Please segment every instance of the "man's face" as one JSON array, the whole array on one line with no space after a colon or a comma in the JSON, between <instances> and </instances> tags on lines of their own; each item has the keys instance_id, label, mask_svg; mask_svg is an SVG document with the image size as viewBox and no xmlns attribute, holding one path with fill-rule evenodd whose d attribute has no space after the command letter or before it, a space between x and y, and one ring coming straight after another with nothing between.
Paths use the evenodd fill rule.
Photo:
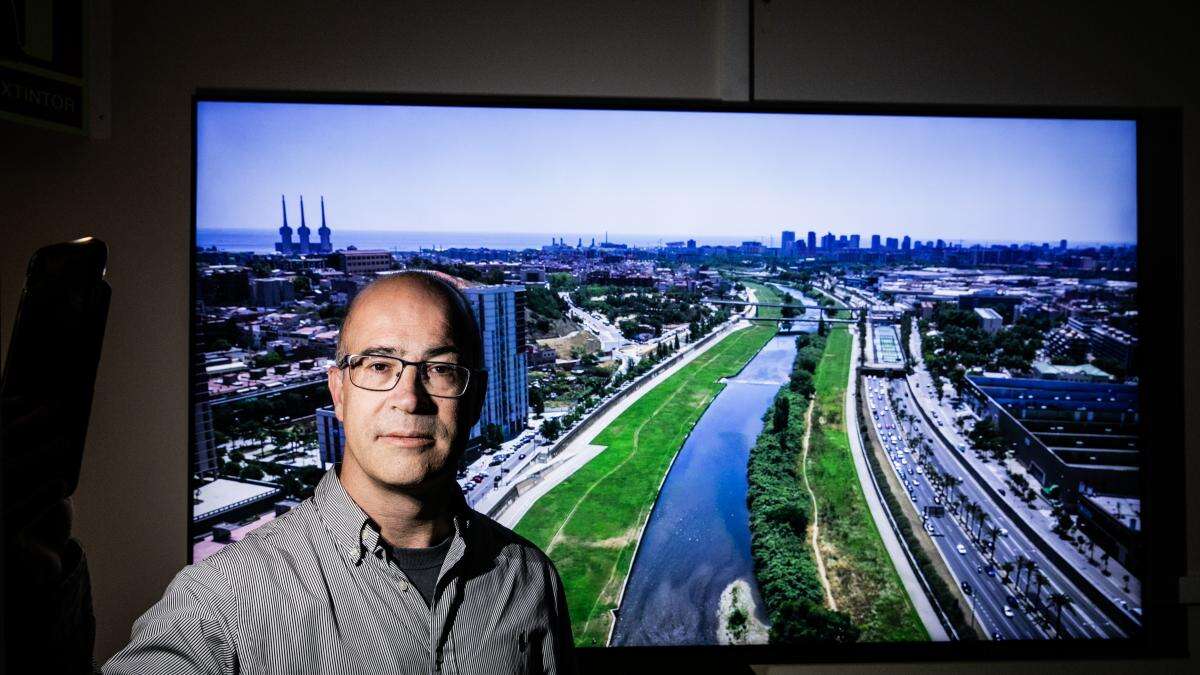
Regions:
<instances>
[{"instance_id":1,"label":"man's face","mask_svg":"<svg viewBox=\"0 0 1200 675\"><path fill-rule=\"evenodd\" d=\"M406 366L397 385L389 392L363 390L352 383L349 369L329 368L328 382L337 416L344 426L346 448L344 462L379 484L419 493L451 479L462 447L479 411L474 404L479 383L473 380L467 393L459 398L438 398L428 395L422 388L416 367ZM345 351L351 355L373 350L410 361L434 360L472 366L456 341L450 306L443 297L414 281L375 288L357 304L345 328Z\"/></svg>"}]
</instances>

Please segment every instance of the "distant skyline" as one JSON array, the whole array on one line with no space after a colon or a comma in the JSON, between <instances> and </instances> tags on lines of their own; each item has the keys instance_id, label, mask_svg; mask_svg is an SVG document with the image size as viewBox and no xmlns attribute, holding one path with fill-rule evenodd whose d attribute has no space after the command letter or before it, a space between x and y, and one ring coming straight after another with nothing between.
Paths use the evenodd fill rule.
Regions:
<instances>
[{"instance_id":1,"label":"distant skyline","mask_svg":"<svg viewBox=\"0 0 1200 675\"><path fill-rule=\"evenodd\" d=\"M590 233L645 238L779 240L781 230L859 235L867 248L871 236L998 242L1136 242L1136 173L1135 124L1131 121L695 113L202 102L197 109L197 227L273 231L281 225L280 194L287 194L289 225L299 227L299 197L304 194L308 226L320 226L319 197L323 194L336 248L338 230L544 233L546 239Z\"/></svg>"}]
</instances>

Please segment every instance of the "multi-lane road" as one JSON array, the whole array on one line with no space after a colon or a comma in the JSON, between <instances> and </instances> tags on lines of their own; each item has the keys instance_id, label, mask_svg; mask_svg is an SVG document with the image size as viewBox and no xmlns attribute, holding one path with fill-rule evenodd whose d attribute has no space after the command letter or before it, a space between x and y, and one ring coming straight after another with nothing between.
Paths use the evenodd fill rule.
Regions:
<instances>
[{"instance_id":1,"label":"multi-lane road","mask_svg":"<svg viewBox=\"0 0 1200 675\"><path fill-rule=\"evenodd\" d=\"M864 378L865 394L869 396L872 420L892 461L892 468L908 488L909 496L920 513L930 506L948 507L945 516L928 516L926 528L960 585L965 582L970 588L968 599L984 632L995 639L1039 639L1057 636L1056 611L1049 601L1050 594L1063 593L1072 600L1062 611L1062 637L1101 638L1125 636L1123 631L1108 620L1026 537L961 466L956 449L946 447L918 411L904 380L870 376ZM983 526L960 507L954 515L948 502L960 496L982 506L988 517ZM1011 572L1009 585L1002 583L1005 573L999 566L1006 562L1015 563L1023 557L1034 561L1036 569L1022 571L1018 585L1016 568ZM930 480L931 472L953 475L961 481L949 491ZM990 546L994 538L988 534L990 527L1000 528L993 551ZM914 439L926 452L920 453L910 450L910 439ZM1035 580L1039 571L1046 579L1040 590ZM948 424L934 413L935 423Z\"/></svg>"}]
</instances>

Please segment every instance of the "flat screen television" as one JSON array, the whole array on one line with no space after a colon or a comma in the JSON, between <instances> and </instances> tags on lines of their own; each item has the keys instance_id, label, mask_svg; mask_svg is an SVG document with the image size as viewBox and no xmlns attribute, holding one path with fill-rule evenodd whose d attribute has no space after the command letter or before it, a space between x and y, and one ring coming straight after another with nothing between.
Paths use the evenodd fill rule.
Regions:
<instances>
[{"instance_id":1,"label":"flat screen television","mask_svg":"<svg viewBox=\"0 0 1200 675\"><path fill-rule=\"evenodd\" d=\"M188 554L196 562L291 509L348 450L324 382L346 306L371 279L413 268L455 276L485 327L490 400L459 466L458 484L469 504L541 547L562 575L580 660L727 658L745 663L832 659L1136 655L1179 642L1172 588L1180 572L1182 528L1177 116L1170 111L882 106L200 92L194 100L194 196Z\"/></svg>"}]
</instances>

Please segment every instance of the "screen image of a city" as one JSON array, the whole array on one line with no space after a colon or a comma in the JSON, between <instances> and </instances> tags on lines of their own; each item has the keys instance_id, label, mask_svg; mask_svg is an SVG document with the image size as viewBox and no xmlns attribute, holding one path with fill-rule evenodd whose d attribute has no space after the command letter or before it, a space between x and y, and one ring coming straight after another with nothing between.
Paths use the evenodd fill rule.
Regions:
<instances>
[{"instance_id":1,"label":"screen image of a city","mask_svg":"<svg viewBox=\"0 0 1200 675\"><path fill-rule=\"evenodd\" d=\"M342 321L357 293L374 280L408 270L436 271L462 288L485 344L486 402L455 473L466 504L529 540L548 555L561 575L576 646L593 647L1133 638L1142 632L1144 442L1139 414L1139 360L1137 122L1132 120L532 106L200 100L196 104L190 537L196 563L296 507L349 451L326 384Z\"/></svg>"}]
</instances>

